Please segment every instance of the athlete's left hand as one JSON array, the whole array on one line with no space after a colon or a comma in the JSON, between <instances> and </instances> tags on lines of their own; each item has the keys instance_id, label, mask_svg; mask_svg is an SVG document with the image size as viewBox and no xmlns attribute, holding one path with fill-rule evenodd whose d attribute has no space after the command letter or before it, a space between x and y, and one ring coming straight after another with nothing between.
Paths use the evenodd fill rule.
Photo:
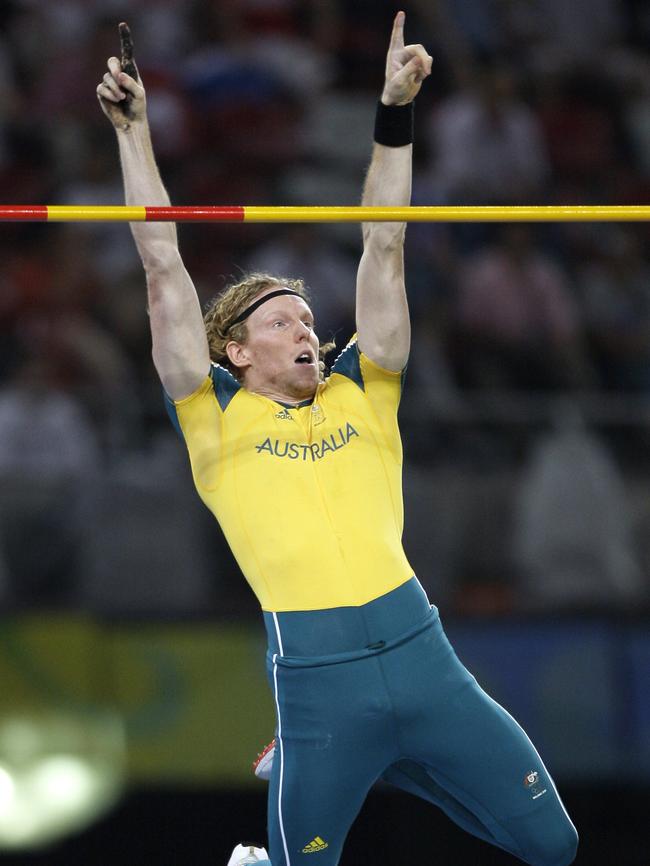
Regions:
<instances>
[{"instance_id":1,"label":"athlete's left hand","mask_svg":"<svg viewBox=\"0 0 650 866\"><path fill-rule=\"evenodd\" d=\"M423 81L431 74L432 64L432 58L421 44L404 45L404 32L405 12L399 11L395 18L389 47L387 55L385 84L381 99L385 105L403 105L412 101L420 90Z\"/></svg>"}]
</instances>

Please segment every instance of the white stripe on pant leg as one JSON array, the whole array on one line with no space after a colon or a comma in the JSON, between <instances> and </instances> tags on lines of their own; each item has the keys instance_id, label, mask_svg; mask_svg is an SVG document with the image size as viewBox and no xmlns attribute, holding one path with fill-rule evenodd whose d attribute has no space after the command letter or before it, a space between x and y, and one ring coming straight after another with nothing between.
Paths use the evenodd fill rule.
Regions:
<instances>
[{"instance_id":1,"label":"white stripe on pant leg","mask_svg":"<svg viewBox=\"0 0 650 866\"><path fill-rule=\"evenodd\" d=\"M276 742L276 752L279 745L280 771L278 793L278 818L285 856L286 866L291 866L283 823L282 808L282 801L283 779L284 768L282 734L282 729L277 678L277 654L273 655L273 669L274 687L278 728Z\"/></svg>"},{"instance_id":2,"label":"white stripe on pant leg","mask_svg":"<svg viewBox=\"0 0 650 866\"><path fill-rule=\"evenodd\" d=\"M272 612L272 615L275 627L279 650L280 656L284 656L284 653L281 635L278 618L276 612Z\"/></svg>"}]
</instances>

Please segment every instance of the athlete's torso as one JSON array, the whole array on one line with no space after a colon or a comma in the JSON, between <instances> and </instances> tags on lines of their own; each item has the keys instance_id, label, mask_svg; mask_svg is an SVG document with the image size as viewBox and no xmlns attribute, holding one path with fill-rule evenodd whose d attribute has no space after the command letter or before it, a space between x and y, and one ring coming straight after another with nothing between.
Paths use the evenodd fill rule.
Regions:
<instances>
[{"instance_id":1,"label":"athlete's torso","mask_svg":"<svg viewBox=\"0 0 650 866\"><path fill-rule=\"evenodd\" d=\"M401 487L402 450L396 418L401 388L401 375L383 370L363 356L353 342L338 358L327 381L319 386L314 402L292 409L247 391L225 370L217 366L194 394L173 406L189 451L195 485L204 502L218 520L242 570L265 611L311 610L364 604L402 584L413 575L401 545L403 514Z\"/></svg>"}]
</instances>

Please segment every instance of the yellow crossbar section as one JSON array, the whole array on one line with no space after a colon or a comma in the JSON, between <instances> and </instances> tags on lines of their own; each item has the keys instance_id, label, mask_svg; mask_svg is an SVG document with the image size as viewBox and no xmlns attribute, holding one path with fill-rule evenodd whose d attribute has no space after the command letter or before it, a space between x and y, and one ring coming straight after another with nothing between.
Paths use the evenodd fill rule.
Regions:
<instances>
[{"instance_id":1,"label":"yellow crossbar section","mask_svg":"<svg viewBox=\"0 0 650 866\"><path fill-rule=\"evenodd\" d=\"M370 207L258 207L246 206L244 222L361 222L386 221L409 222L495 222L636 221L650 220L650 206L452 206Z\"/></svg>"},{"instance_id":2,"label":"yellow crossbar section","mask_svg":"<svg viewBox=\"0 0 650 866\"><path fill-rule=\"evenodd\" d=\"M146 208L142 206L66 206L48 205L47 210L47 222L92 221L113 222L146 221Z\"/></svg>"}]
</instances>

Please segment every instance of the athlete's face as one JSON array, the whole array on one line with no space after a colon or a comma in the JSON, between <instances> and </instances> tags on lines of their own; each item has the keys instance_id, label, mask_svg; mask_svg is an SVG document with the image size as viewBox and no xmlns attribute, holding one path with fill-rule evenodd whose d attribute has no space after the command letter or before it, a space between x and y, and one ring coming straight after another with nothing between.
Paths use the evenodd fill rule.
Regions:
<instances>
[{"instance_id":1,"label":"athlete's face","mask_svg":"<svg viewBox=\"0 0 650 866\"><path fill-rule=\"evenodd\" d=\"M309 306L302 298L291 295L281 295L258 307L247 319L248 337L245 344L230 344L239 347L232 358L243 371L245 384L249 390L279 399L302 400L313 397L319 381L319 342L314 330L314 318ZM258 296L258 298L274 290L269 289Z\"/></svg>"}]
</instances>

